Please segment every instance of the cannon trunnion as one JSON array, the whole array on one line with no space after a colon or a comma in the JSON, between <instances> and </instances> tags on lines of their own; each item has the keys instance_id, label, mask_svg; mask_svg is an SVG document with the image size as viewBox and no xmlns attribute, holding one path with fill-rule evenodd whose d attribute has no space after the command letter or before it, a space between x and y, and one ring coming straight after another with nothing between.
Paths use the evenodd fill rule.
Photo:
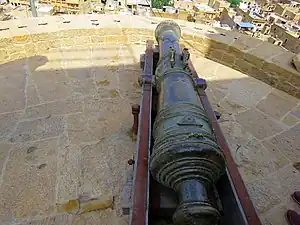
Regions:
<instances>
[{"instance_id":1,"label":"cannon trunnion","mask_svg":"<svg viewBox=\"0 0 300 225\"><path fill-rule=\"evenodd\" d=\"M138 225L159 224L163 220L175 225L261 225L260 221L250 200L244 184L230 153L229 149L217 121L220 115L212 110L205 93L206 81L198 77L189 58L189 53L187 49L180 50L179 43L181 32L180 28L176 23L167 20L160 23L155 30L155 37L158 43L157 47L153 49L153 41L148 41L145 53L141 58L141 66L143 70L139 82L142 88L141 105L133 105L134 123L132 130L137 136L137 149L135 160L130 160L130 164L134 164L134 169L125 189L123 203L123 214L130 214L130 225Z\"/></svg>"}]
</instances>

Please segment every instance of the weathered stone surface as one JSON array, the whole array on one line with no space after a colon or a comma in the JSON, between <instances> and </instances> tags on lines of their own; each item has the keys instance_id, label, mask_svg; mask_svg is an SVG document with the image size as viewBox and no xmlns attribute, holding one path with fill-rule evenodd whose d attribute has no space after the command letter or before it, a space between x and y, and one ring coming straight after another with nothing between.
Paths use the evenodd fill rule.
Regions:
<instances>
[{"instance_id":1,"label":"weathered stone surface","mask_svg":"<svg viewBox=\"0 0 300 225\"><path fill-rule=\"evenodd\" d=\"M256 180L248 184L247 183L247 187L249 194L256 209L258 214L261 215L272 209L272 208L282 202L280 197L281 195L286 193L279 180L275 178L268 178L266 179L260 180Z\"/></svg>"},{"instance_id":2,"label":"weathered stone surface","mask_svg":"<svg viewBox=\"0 0 300 225\"><path fill-rule=\"evenodd\" d=\"M227 142L231 151L232 155L236 162L237 163L238 163L237 154L241 146L244 146L252 136L252 135L244 130L242 126L235 121L233 120L232 116L228 116L230 117L224 119L220 119L220 124L222 131L225 136Z\"/></svg>"},{"instance_id":3,"label":"weathered stone surface","mask_svg":"<svg viewBox=\"0 0 300 225\"><path fill-rule=\"evenodd\" d=\"M300 103L296 108L291 111L291 114L297 118L300 119Z\"/></svg>"},{"instance_id":4,"label":"weathered stone surface","mask_svg":"<svg viewBox=\"0 0 300 225\"><path fill-rule=\"evenodd\" d=\"M273 154L266 149L257 140L253 139L240 147L236 152L236 161L239 168L241 172L243 179L247 182L256 179L265 177L275 172L279 169L283 167L284 165L288 164L288 160L284 158L282 154L278 153L277 155Z\"/></svg>"},{"instance_id":5,"label":"weathered stone surface","mask_svg":"<svg viewBox=\"0 0 300 225\"><path fill-rule=\"evenodd\" d=\"M26 80L25 82L25 72L20 71L16 71L17 75L6 73L6 75L2 76L0 76L0 102L1 106L0 109L0 113L6 112L10 112L24 109L25 105L25 96L24 92ZM24 76L19 76L22 74Z\"/></svg>"},{"instance_id":6,"label":"weathered stone surface","mask_svg":"<svg viewBox=\"0 0 300 225\"><path fill-rule=\"evenodd\" d=\"M246 111L244 110L248 109L243 106L235 102L228 98L228 96L227 96L221 100L219 104L219 105L225 109L228 113L235 114L239 112Z\"/></svg>"},{"instance_id":7,"label":"weathered stone surface","mask_svg":"<svg viewBox=\"0 0 300 225\"><path fill-rule=\"evenodd\" d=\"M12 145L8 143L0 143L0 167L1 171L2 171L5 165L5 162L8 156L9 152L10 148L11 150ZM4 174L0 173L1 176Z\"/></svg>"},{"instance_id":8,"label":"weathered stone surface","mask_svg":"<svg viewBox=\"0 0 300 225\"><path fill-rule=\"evenodd\" d=\"M229 89L227 98L229 102L232 102L243 107L252 107L256 105L259 101L261 99L271 90L271 87L263 83L262 82L252 78L246 78L238 80L236 82L232 83Z\"/></svg>"},{"instance_id":9,"label":"weathered stone surface","mask_svg":"<svg viewBox=\"0 0 300 225\"><path fill-rule=\"evenodd\" d=\"M266 216L265 215L266 225L289 225L286 218L286 213L288 209L292 209L289 207L288 207L284 204L279 204L281 205L277 206L268 212Z\"/></svg>"},{"instance_id":10,"label":"weathered stone surface","mask_svg":"<svg viewBox=\"0 0 300 225\"><path fill-rule=\"evenodd\" d=\"M36 219L26 223L23 224L26 225L58 225L62 224L69 225L75 224L73 225L85 225L84 222L85 221L80 220L80 217L68 214L61 214L63 215L59 215L46 217L42 219Z\"/></svg>"},{"instance_id":11,"label":"weathered stone surface","mask_svg":"<svg viewBox=\"0 0 300 225\"><path fill-rule=\"evenodd\" d=\"M282 117L281 122L289 126L293 126L299 122L300 120L300 119L299 119L292 114L290 113L288 114L283 118Z\"/></svg>"},{"instance_id":12,"label":"weathered stone surface","mask_svg":"<svg viewBox=\"0 0 300 225\"><path fill-rule=\"evenodd\" d=\"M233 40L235 41L231 44L231 46L240 50L241 51L248 51L258 47L264 43L261 40L253 38L251 38L247 35L241 35L237 38Z\"/></svg>"},{"instance_id":13,"label":"weathered stone surface","mask_svg":"<svg viewBox=\"0 0 300 225\"><path fill-rule=\"evenodd\" d=\"M245 130L249 132L257 138L262 139L280 132L282 129L280 125L271 119L267 116L260 112L255 109L249 109L248 111L242 112L237 115L236 116L237 121L242 125Z\"/></svg>"},{"instance_id":14,"label":"weathered stone surface","mask_svg":"<svg viewBox=\"0 0 300 225\"><path fill-rule=\"evenodd\" d=\"M36 89L35 85L29 85L26 90L27 104L28 106L35 105L39 104L41 102L40 100L39 93L37 91L37 87Z\"/></svg>"},{"instance_id":15,"label":"weathered stone surface","mask_svg":"<svg viewBox=\"0 0 300 225\"><path fill-rule=\"evenodd\" d=\"M66 30L70 27L86 24L90 25L89 19L84 23L85 16L72 16L71 24L58 24L65 30L56 32L54 17L48 17L47 33L28 36L18 36L13 43L12 38L1 39L0 63L7 63L0 65L0 79L10 81L2 83L0 94L6 102L0 102L1 140L12 141L13 153L7 162L8 170L4 170L4 186L0 187L1 202L6 203L0 221L12 221L13 215L29 216L24 222L17 220L18 224L53 225L63 224L90 225L98 224L109 225L127 224L125 219L117 217L118 209L92 213L84 216L53 215L49 217L55 202L61 202L77 197L85 190L97 196L101 193L116 194L116 206L120 205L119 197L127 159L134 155L135 143L130 141L127 132L132 124L130 103L140 103L140 90L136 82L139 75L139 54L145 51L145 39L153 39L154 25L147 26L148 18L123 27L131 18L127 16L121 19L120 23L113 22L116 16L104 15L108 18L104 27L101 22L97 28ZM298 73L291 66L289 60L291 54L271 44L261 47L261 41L236 32L212 29L215 33L206 34L208 29L198 30L193 28L206 26L186 22L183 31L186 45L191 51L192 60L200 77L207 79L209 87L207 93L214 108L222 113L222 117L219 121L227 139L236 163L243 162L240 170L244 179L258 185L258 193L252 192L255 204L263 214L266 224L274 223L278 198L284 207L292 204L285 199L298 185L294 170L285 168L273 173L294 156L294 165L298 165L295 137L286 144L278 137L288 131L274 137L268 137L286 129L293 129L298 121L299 108L289 108L293 101L290 96L284 97L280 96L280 103L260 110L251 109L270 91L270 87L251 80L244 74L217 63L220 62L250 75L299 98ZM55 154L40 158L50 161L54 159L57 163L56 194L52 185L42 185L53 180L56 175L56 167L41 176L45 179L51 176L47 181L39 182L42 178L34 172L35 165L41 171L53 168L41 160L36 160L34 165L26 162L34 157L27 157L27 161L17 160L15 154L21 150L15 148L16 143L21 149L25 140L28 145L26 156L38 151L30 140L60 136ZM268 140L263 143L267 150L261 144L247 141L254 136ZM4 155L0 155L0 166L11 145L1 144ZM231 113L237 113L230 104L240 105L245 111L235 116ZM274 210L268 211L272 197L268 191L269 186L275 194L273 203ZM35 24L30 24L25 30L40 33ZM30 222L30 216L38 213L41 218ZM271 174L265 182L252 181ZM212 56L216 62L201 57L202 54ZM289 146L290 150L288 156L282 146ZM47 193L48 197L40 197L40 192ZM270 94L264 101L274 100ZM148 29L133 29L137 25ZM224 52L226 45L235 43ZM8 178L18 170L19 175ZM1 34L10 35L9 33L2 30ZM18 35L22 33L22 29L18 29ZM17 31L13 27L11 34ZM25 110L24 117L19 120ZM7 60L17 60L12 63ZM32 182L31 186L25 182ZM19 112L8 113L15 110ZM269 219L274 215L274 220Z\"/></svg>"},{"instance_id":16,"label":"weathered stone surface","mask_svg":"<svg viewBox=\"0 0 300 225\"><path fill-rule=\"evenodd\" d=\"M61 68L59 64L51 62L34 70L31 70L32 77L35 82L38 86L39 87L44 88L48 85L50 84L54 84L68 81L68 79L66 75L64 70Z\"/></svg>"},{"instance_id":17,"label":"weathered stone surface","mask_svg":"<svg viewBox=\"0 0 300 225\"><path fill-rule=\"evenodd\" d=\"M68 202L70 200L78 199L79 195L82 194L81 185L81 178L83 166L82 161L82 151L80 147L75 145L63 145L59 147L59 151L57 161L58 175L57 180L56 203L61 204Z\"/></svg>"},{"instance_id":18,"label":"weathered stone surface","mask_svg":"<svg viewBox=\"0 0 300 225\"><path fill-rule=\"evenodd\" d=\"M120 92L123 97L135 103L139 103L140 95L141 95L141 91L140 87L138 83L138 78L140 75L141 74L137 71L139 70L125 70L118 72L118 73L120 84ZM128 87L131 87L129 90Z\"/></svg>"},{"instance_id":19,"label":"weathered stone surface","mask_svg":"<svg viewBox=\"0 0 300 225\"><path fill-rule=\"evenodd\" d=\"M268 141L265 142L266 147L273 150L274 151L282 152L291 162L296 162L300 157L300 124L297 124L297 125L286 131L274 137Z\"/></svg>"},{"instance_id":20,"label":"weathered stone surface","mask_svg":"<svg viewBox=\"0 0 300 225\"><path fill-rule=\"evenodd\" d=\"M278 55L284 52L285 52L285 50L278 46L276 46L270 43L266 42L264 42L263 45L265 47L258 46L254 49L249 51L248 53L253 55L259 58L264 59L268 59L275 56L276 55Z\"/></svg>"},{"instance_id":21,"label":"weathered stone surface","mask_svg":"<svg viewBox=\"0 0 300 225\"><path fill-rule=\"evenodd\" d=\"M57 167L56 162L56 147L57 139L25 144L13 147L11 155L7 163L2 185L0 191L0 217L2 222L14 219L19 220L26 217L31 216L46 214L53 212L55 194L56 178L56 171Z\"/></svg>"},{"instance_id":22,"label":"weathered stone surface","mask_svg":"<svg viewBox=\"0 0 300 225\"><path fill-rule=\"evenodd\" d=\"M23 119L33 119L43 117L50 117L56 115L62 115L66 114L73 113L83 112L83 99L78 97L72 97L65 100L59 100L59 101L42 104L30 107L27 108L24 116Z\"/></svg>"},{"instance_id":23,"label":"weathered stone surface","mask_svg":"<svg viewBox=\"0 0 300 225\"><path fill-rule=\"evenodd\" d=\"M64 130L65 125L64 124L63 117L61 116L51 116L44 118L38 119L31 121L24 121L19 123L15 131L14 131L10 140L12 142L21 142L32 141L47 138L55 137L60 135Z\"/></svg>"},{"instance_id":24,"label":"weathered stone surface","mask_svg":"<svg viewBox=\"0 0 300 225\"><path fill-rule=\"evenodd\" d=\"M4 140L9 138L11 133L17 125L19 120L23 113L21 112L12 112L14 113L10 113L2 114L0 116L0 128L1 126L0 133L0 140Z\"/></svg>"},{"instance_id":25,"label":"weathered stone surface","mask_svg":"<svg viewBox=\"0 0 300 225\"><path fill-rule=\"evenodd\" d=\"M298 99L292 97L281 91L275 89L264 99L258 103L257 107L258 109L274 118L279 120L290 111L292 110L299 101Z\"/></svg>"},{"instance_id":26,"label":"weathered stone surface","mask_svg":"<svg viewBox=\"0 0 300 225\"><path fill-rule=\"evenodd\" d=\"M84 101L84 113L76 115L72 115L68 116L68 132L70 139L71 143L78 143L83 142L96 141L102 138L104 134L115 132L120 129L127 120L131 117L130 104L125 102L118 97L111 99L104 99L88 97Z\"/></svg>"},{"instance_id":27,"label":"weathered stone surface","mask_svg":"<svg viewBox=\"0 0 300 225\"><path fill-rule=\"evenodd\" d=\"M94 144L86 145L82 146L82 159L83 157L82 166L82 179L81 183L83 192L87 192L92 194L92 196L115 196L115 205L119 211L120 206L120 198L126 178L126 171L128 168L127 161L134 154L135 148L135 144L127 134L126 130L105 136L101 140Z\"/></svg>"}]
</instances>

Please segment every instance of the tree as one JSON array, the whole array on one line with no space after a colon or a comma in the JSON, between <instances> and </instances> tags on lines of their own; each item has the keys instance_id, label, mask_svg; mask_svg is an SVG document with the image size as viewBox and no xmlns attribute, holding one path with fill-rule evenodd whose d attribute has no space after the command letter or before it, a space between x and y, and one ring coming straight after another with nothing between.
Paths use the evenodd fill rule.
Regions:
<instances>
[{"instance_id":1,"label":"tree","mask_svg":"<svg viewBox=\"0 0 300 225\"><path fill-rule=\"evenodd\" d=\"M151 2L152 6L151 7L153 8L162 9L164 5L165 6L171 6L173 5L173 1L171 0L152 0L152 4Z\"/></svg>"},{"instance_id":2,"label":"tree","mask_svg":"<svg viewBox=\"0 0 300 225\"><path fill-rule=\"evenodd\" d=\"M232 8L235 8L236 7L240 4L241 0L229 0L230 4L231 9Z\"/></svg>"}]
</instances>

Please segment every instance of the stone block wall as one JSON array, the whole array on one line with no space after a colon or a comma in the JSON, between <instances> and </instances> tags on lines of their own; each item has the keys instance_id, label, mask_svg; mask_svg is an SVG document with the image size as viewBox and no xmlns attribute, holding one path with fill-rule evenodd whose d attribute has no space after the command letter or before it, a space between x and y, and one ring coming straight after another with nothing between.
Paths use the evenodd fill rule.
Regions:
<instances>
[{"instance_id":1,"label":"stone block wall","mask_svg":"<svg viewBox=\"0 0 300 225\"><path fill-rule=\"evenodd\" d=\"M207 58L237 70L262 81L295 97L300 98L300 73L298 73L292 64L292 58L295 54L275 45L232 31L208 27L203 25L186 22L174 20L182 26L182 33L181 43L190 49L191 53L201 55ZM2 35L0 30L0 64L19 59L33 56L44 53L52 49L68 47L103 45L111 43L118 44L145 44L146 40L150 39L154 40L154 31L159 21L164 20L163 18L140 18L145 21L143 26L132 22L129 26L121 23L117 28L115 25L95 29L90 27L86 28L78 25L78 29L53 29L48 32L39 32L39 29L34 32L19 32L15 35ZM121 20L129 19L118 15ZM59 23L56 20L52 23Z\"/></svg>"}]
</instances>

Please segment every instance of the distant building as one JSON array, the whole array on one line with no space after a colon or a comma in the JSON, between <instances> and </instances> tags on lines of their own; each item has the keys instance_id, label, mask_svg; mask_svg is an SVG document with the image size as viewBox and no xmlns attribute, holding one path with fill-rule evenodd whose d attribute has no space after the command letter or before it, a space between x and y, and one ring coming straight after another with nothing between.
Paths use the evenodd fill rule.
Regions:
<instances>
[{"instance_id":1,"label":"distant building","mask_svg":"<svg viewBox=\"0 0 300 225\"><path fill-rule=\"evenodd\" d=\"M174 0L174 8L180 10L190 11L194 9L194 7L198 4L208 5L208 0Z\"/></svg>"},{"instance_id":2,"label":"distant building","mask_svg":"<svg viewBox=\"0 0 300 225\"><path fill-rule=\"evenodd\" d=\"M288 25L276 24L276 23L271 26L270 33L272 36L272 37L282 41L281 46L282 46L288 50L291 51L295 53L300 53L300 26L295 25L295 24Z\"/></svg>"},{"instance_id":3,"label":"distant building","mask_svg":"<svg viewBox=\"0 0 300 225\"><path fill-rule=\"evenodd\" d=\"M275 8L274 11L275 14L284 18L288 20L294 20L296 21L300 19L300 3L296 2L293 2L289 4L283 4L277 3Z\"/></svg>"},{"instance_id":4,"label":"distant building","mask_svg":"<svg viewBox=\"0 0 300 225\"><path fill-rule=\"evenodd\" d=\"M53 9L54 13L61 12L59 13L76 14L83 14L90 13L92 10L91 4L91 0L39 0L40 3L48 4L53 6Z\"/></svg>"},{"instance_id":5,"label":"distant building","mask_svg":"<svg viewBox=\"0 0 300 225\"><path fill-rule=\"evenodd\" d=\"M20 6L21 5L26 6L30 6L29 0L7 0L7 4L9 4L13 6Z\"/></svg>"},{"instance_id":6,"label":"distant building","mask_svg":"<svg viewBox=\"0 0 300 225\"><path fill-rule=\"evenodd\" d=\"M253 8L247 9L236 8L237 14L238 15L242 17L242 22L249 23L253 24L257 29L257 31L261 31L263 30L266 23L267 23L266 18L265 18L260 14L261 12L261 8L257 7Z\"/></svg>"},{"instance_id":7,"label":"distant building","mask_svg":"<svg viewBox=\"0 0 300 225\"><path fill-rule=\"evenodd\" d=\"M39 16L49 16L53 15L54 12L53 7L52 5L38 5L37 10L38 17Z\"/></svg>"},{"instance_id":8,"label":"distant building","mask_svg":"<svg viewBox=\"0 0 300 225\"><path fill-rule=\"evenodd\" d=\"M209 0L208 5L214 9L220 11L218 12L222 12L224 9L225 8L229 8L230 3L228 1L220 0Z\"/></svg>"},{"instance_id":9,"label":"distant building","mask_svg":"<svg viewBox=\"0 0 300 225\"><path fill-rule=\"evenodd\" d=\"M242 21L242 17L241 16L237 16L235 11L234 11L229 8L224 8L220 16L220 25L222 26L226 25L230 27L231 28L236 28L237 23Z\"/></svg>"}]
</instances>

